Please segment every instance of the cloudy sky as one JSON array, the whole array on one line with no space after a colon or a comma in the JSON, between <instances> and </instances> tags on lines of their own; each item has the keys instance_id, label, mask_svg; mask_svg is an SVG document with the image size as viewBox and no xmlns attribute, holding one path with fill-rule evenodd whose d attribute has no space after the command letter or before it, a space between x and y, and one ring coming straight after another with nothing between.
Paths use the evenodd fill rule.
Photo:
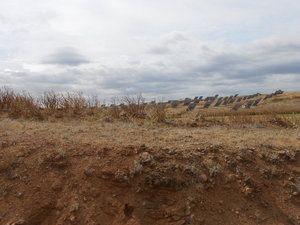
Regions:
<instances>
[{"instance_id":1,"label":"cloudy sky","mask_svg":"<svg viewBox=\"0 0 300 225\"><path fill-rule=\"evenodd\" d=\"M87 95L95 94L109 102L111 97L142 92L148 100L162 96L167 100L203 95L207 96L217 94L223 96L233 94L271 93L279 89L286 91L300 91L300 0L212 0L208 1L190 0L72 0L0 0L0 86L9 86L18 91L26 90L32 93L40 93L45 91L70 92L81 90Z\"/></svg>"}]
</instances>

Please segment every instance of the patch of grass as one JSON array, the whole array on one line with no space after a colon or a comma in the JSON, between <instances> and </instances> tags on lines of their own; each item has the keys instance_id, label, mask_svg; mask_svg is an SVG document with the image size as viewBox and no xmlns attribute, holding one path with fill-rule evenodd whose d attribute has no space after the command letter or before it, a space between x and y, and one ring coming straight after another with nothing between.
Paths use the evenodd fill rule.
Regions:
<instances>
[{"instance_id":1,"label":"patch of grass","mask_svg":"<svg viewBox=\"0 0 300 225\"><path fill-rule=\"evenodd\" d=\"M60 149L60 148L56 150L56 154L57 153L59 158L66 158L66 151L62 149Z\"/></svg>"},{"instance_id":2,"label":"patch of grass","mask_svg":"<svg viewBox=\"0 0 300 225\"><path fill-rule=\"evenodd\" d=\"M134 165L130 170L130 177L132 177L132 178L136 175L141 175L143 167L143 166L139 161L135 160L134 161Z\"/></svg>"},{"instance_id":3,"label":"patch of grass","mask_svg":"<svg viewBox=\"0 0 300 225\"><path fill-rule=\"evenodd\" d=\"M209 172L210 176L214 177L215 176L221 171L221 165L219 164L215 164L217 165L213 165L209 170Z\"/></svg>"},{"instance_id":4,"label":"patch of grass","mask_svg":"<svg viewBox=\"0 0 300 225\"><path fill-rule=\"evenodd\" d=\"M7 195L7 192L8 186L9 185L5 184L0 188L0 195L4 195L3 196Z\"/></svg>"}]
</instances>

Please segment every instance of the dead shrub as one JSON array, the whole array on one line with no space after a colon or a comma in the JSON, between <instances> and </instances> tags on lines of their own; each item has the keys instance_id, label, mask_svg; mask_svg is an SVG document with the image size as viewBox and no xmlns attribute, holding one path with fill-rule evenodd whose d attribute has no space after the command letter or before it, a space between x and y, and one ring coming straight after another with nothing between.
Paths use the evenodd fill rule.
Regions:
<instances>
[{"instance_id":1,"label":"dead shrub","mask_svg":"<svg viewBox=\"0 0 300 225\"><path fill-rule=\"evenodd\" d=\"M145 114L145 100L140 92L136 94L131 96L127 95L122 97L122 109L125 115L129 117L136 117L140 118L144 116Z\"/></svg>"},{"instance_id":2,"label":"dead shrub","mask_svg":"<svg viewBox=\"0 0 300 225\"><path fill-rule=\"evenodd\" d=\"M127 95L122 97L121 102L117 96L111 98L111 103L112 103L108 111L109 115L114 118L118 118L122 117L123 119L126 118L145 118L145 100L141 93L136 94L131 96Z\"/></svg>"},{"instance_id":3,"label":"dead shrub","mask_svg":"<svg viewBox=\"0 0 300 225\"><path fill-rule=\"evenodd\" d=\"M284 127L291 128L295 126L287 116L283 116L279 117L278 115L274 114L271 117L273 118L269 121L272 123L276 123L274 124Z\"/></svg>"},{"instance_id":4,"label":"dead shrub","mask_svg":"<svg viewBox=\"0 0 300 225\"><path fill-rule=\"evenodd\" d=\"M67 93L66 96L62 95L61 96L61 105L63 110L67 113L73 115L80 115L84 114L85 110L88 106L86 103L86 101L83 95L83 92L79 91L78 91L74 93Z\"/></svg>"},{"instance_id":5,"label":"dead shrub","mask_svg":"<svg viewBox=\"0 0 300 225\"><path fill-rule=\"evenodd\" d=\"M34 117L41 119L43 118L36 101L30 94L24 91L21 93L15 93L13 89L9 87L6 86L0 89L0 108L2 112L8 113L9 116L14 118L19 117L31 118Z\"/></svg>"},{"instance_id":6,"label":"dead shrub","mask_svg":"<svg viewBox=\"0 0 300 225\"><path fill-rule=\"evenodd\" d=\"M109 108L108 111L109 116L113 117L114 118L120 118L122 110L121 109L118 105L120 102L118 97L116 96L115 96L111 98L111 103L112 103Z\"/></svg>"},{"instance_id":7,"label":"dead shrub","mask_svg":"<svg viewBox=\"0 0 300 225\"><path fill-rule=\"evenodd\" d=\"M53 91L47 91L49 92L44 92L44 93L39 95L38 100L39 104L41 107L41 108L45 109L46 112L52 115L54 115L55 114L57 110L62 108L62 100L60 94L58 94Z\"/></svg>"},{"instance_id":8,"label":"dead shrub","mask_svg":"<svg viewBox=\"0 0 300 225\"><path fill-rule=\"evenodd\" d=\"M161 104L152 104L151 107L148 108L146 112L148 117L152 120L155 120L157 122L164 122L166 118L166 113L165 106Z\"/></svg>"}]
</instances>

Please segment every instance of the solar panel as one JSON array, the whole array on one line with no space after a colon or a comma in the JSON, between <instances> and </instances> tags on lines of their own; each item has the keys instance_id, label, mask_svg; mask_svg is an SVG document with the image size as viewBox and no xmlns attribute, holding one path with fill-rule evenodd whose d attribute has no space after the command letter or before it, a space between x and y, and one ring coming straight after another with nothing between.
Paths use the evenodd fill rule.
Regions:
<instances>
[{"instance_id":1,"label":"solar panel","mask_svg":"<svg viewBox=\"0 0 300 225\"><path fill-rule=\"evenodd\" d=\"M219 101L213 106L215 107L219 107L222 102L223 101Z\"/></svg>"},{"instance_id":2,"label":"solar panel","mask_svg":"<svg viewBox=\"0 0 300 225\"><path fill-rule=\"evenodd\" d=\"M229 104L234 102L234 101L237 99L234 98L230 99Z\"/></svg>"},{"instance_id":3,"label":"solar panel","mask_svg":"<svg viewBox=\"0 0 300 225\"><path fill-rule=\"evenodd\" d=\"M238 109L242 107L243 104L237 103L239 104L237 104L231 109L237 111Z\"/></svg>"},{"instance_id":4,"label":"solar panel","mask_svg":"<svg viewBox=\"0 0 300 225\"><path fill-rule=\"evenodd\" d=\"M215 97L209 96L205 98L204 101L214 101Z\"/></svg>"},{"instance_id":5,"label":"solar panel","mask_svg":"<svg viewBox=\"0 0 300 225\"><path fill-rule=\"evenodd\" d=\"M285 92L281 90L277 90L275 93L275 95L279 94L283 94Z\"/></svg>"},{"instance_id":6,"label":"solar panel","mask_svg":"<svg viewBox=\"0 0 300 225\"><path fill-rule=\"evenodd\" d=\"M190 103L186 110L187 111L193 111L194 109L198 104L199 103Z\"/></svg>"},{"instance_id":7,"label":"solar panel","mask_svg":"<svg viewBox=\"0 0 300 225\"><path fill-rule=\"evenodd\" d=\"M240 102L242 99L242 97L239 97L237 100L237 102Z\"/></svg>"},{"instance_id":8,"label":"solar panel","mask_svg":"<svg viewBox=\"0 0 300 225\"><path fill-rule=\"evenodd\" d=\"M209 108L210 104L211 106L212 101L207 101L203 107L204 108Z\"/></svg>"},{"instance_id":9,"label":"solar panel","mask_svg":"<svg viewBox=\"0 0 300 225\"><path fill-rule=\"evenodd\" d=\"M177 108L177 106L181 103L177 100L176 100L172 102L171 105L172 108Z\"/></svg>"},{"instance_id":10,"label":"solar panel","mask_svg":"<svg viewBox=\"0 0 300 225\"><path fill-rule=\"evenodd\" d=\"M227 105L229 101L230 100L226 100L222 102L224 103L221 105Z\"/></svg>"},{"instance_id":11,"label":"solar panel","mask_svg":"<svg viewBox=\"0 0 300 225\"><path fill-rule=\"evenodd\" d=\"M161 103L158 103L158 105L164 108L166 107L167 103L163 102L159 102Z\"/></svg>"},{"instance_id":12,"label":"solar panel","mask_svg":"<svg viewBox=\"0 0 300 225\"><path fill-rule=\"evenodd\" d=\"M253 104L251 105L253 106L257 106L258 104L261 100L261 98L256 100L255 100Z\"/></svg>"},{"instance_id":13,"label":"solar panel","mask_svg":"<svg viewBox=\"0 0 300 225\"><path fill-rule=\"evenodd\" d=\"M251 100L249 101L248 101L247 105L246 103L246 108L250 108L255 101L256 100Z\"/></svg>"},{"instance_id":14,"label":"solar panel","mask_svg":"<svg viewBox=\"0 0 300 225\"><path fill-rule=\"evenodd\" d=\"M192 99L188 98L184 98L186 99L182 102L184 103L183 106L188 106L192 101Z\"/></svg>"}]
</instances>

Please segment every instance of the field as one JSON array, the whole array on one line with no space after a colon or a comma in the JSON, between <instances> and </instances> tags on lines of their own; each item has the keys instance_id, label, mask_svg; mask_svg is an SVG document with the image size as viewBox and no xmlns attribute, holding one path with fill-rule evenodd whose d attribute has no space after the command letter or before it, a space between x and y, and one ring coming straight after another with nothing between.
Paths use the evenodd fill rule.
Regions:
<instances>
[{"instance_id":1,"label":"field","mask_svg":"<svg viewBox=\"0 0 300 225\"><path fill-rule=\"evenodd\" d=\"M157 103L144 104L142 94L111 99L116 104L109 107L102 106L95 95L88 100L84 99L82 93L62 95L51 92L44 93L37 99L26 93L19 94L6 87L0 91L0 224L21 224L36 225L40 224L143 225L153 224L164 225L204 224L208 225L225 224L300 224L300 92L290 92L277 95L262 101L257 106L232 110L235 103L203 109L204 101L200 101L193 111L187 111L181 102L175 109L168 104L164 107ZM255 98L265 98L265 94Z\"/></svg>"}]
</instances>

